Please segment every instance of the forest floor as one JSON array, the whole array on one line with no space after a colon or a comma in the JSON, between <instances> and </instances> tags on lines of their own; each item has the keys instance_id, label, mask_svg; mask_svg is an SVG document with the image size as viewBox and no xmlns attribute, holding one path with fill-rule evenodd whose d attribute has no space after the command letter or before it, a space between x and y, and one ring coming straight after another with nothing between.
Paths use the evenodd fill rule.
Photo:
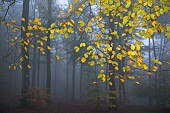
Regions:
<instances>
[{"instance_id":1,"label":"forest floor","mask_svg":"<svg viewBox=\"0 0 170 113\"><path fill-rule=\"evenodd\" d=\"M55 105L56 106L52 106L41 108L40 107L34 108L30 107L28 108L22 107L6 108L0 109L0 113L170 113L170 109L162 109L150 108L142 106L130 105L125 105L119 106L119 110L114 112L106 112L108 111L100 106L98 111L96 111L96 107L93 105L77 102L60 102Z\"/></svg>"}]
</instances>

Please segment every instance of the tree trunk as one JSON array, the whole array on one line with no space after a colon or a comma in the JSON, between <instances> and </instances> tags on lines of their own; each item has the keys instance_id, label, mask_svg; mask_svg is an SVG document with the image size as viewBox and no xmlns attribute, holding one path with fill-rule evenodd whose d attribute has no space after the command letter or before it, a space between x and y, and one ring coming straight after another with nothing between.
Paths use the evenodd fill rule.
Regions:
<instances>
[{"instance_id":1,"label":"tree trunk","mask_svg":"<svg viewBox=\"0 0 170 113\"><path fill-rule=\"evenodd\" d=\"M151 39L149 37L149 58L148 56L149 60L149 73L151 70L151 42L150 41ZM151 108L152 105L151 94L149 92L149 105ZM149 74L149 87L151 90L151 76Z\"/></svg>"},{"instance_id":2,"label":"tree trunk","mask_svg":"<svg viewBox=\"0 0 170 113\"><path fill-rule=\"evenodd\" d=\"M36 66L37 62L36 64L37 51L36 53L37 49L37 40L35 36L33 40L34 41L34 45L33 54L33 64L32 69L33 67L32 74L32 87L35 87L36 85L36 72L37 64ZM35 13L37 0L35 0L33 12L33 19L35 19Z\"/></svg>"},{"instance_id":3,"label":"tree trunk","mask_svg":"<svg viewBox=\"0 0 170 113\"><path fill-rule=\"evenodd\" d=\"M80 100L82 100L82 70L83 64L81 62L80 73Z\"/></svg>"},{"instance_id":4,"label":"tree trunk","mask_svg":"<svg viewBox=\"0 0 170 113\"><path fill-rule=\"evenodd\" d=\"M28 100L28 96L25 94L28 94L30 85L30 77L28 65L29 65L29 49L29 45L25 45L23 42L23 45L21 47L21 52L22 56L24 59L22 63L22 90L21 105L26 106L30 105L29 104ZM22 21L21 25L25 28L25 32L22 28L21 31L21 38L25 41L27 38L26 34L28 25L29 9L29 0L23 0L23 5L22 18L26 19L24 20L26 21ZM27 52L25 49L23 48L27 48ZM25 58L26 55L28 58Z\"/></svg>"},{"instance_id":5,"label":"tree trunk","mask_svg":"<svg viewBox=\"0 0 170 113\"><path fill-rule=\"evenodd\" d=\"M50 96L51 93L51 65L50 50L47 48L50 47L50 32L49 30L47 35L48 37L46 44L46 65L47 73L46 77L47 75L46 84L47 92ZM52 0L48 0L48 28L50 28L52 16L51 15L51 8ZM49 103L50 101L50 97L49 98Z\"/></svg>"},{"instance_id":6,"label":"tree trunk","mask_svg":"<svg viewBox=\"0 0 170 113\"><path fill-rule=\"evenodd\" d=\"M76 64L75 57L75 53L73 53L73 69L72 82L72 100L76 99L75 98L75 70ZM75 42L76 38L75 31L74 34L74 38L73 42L74 40L73 44L75 47Z\"/></svg>"},{"instance_id":7,"label":"tree trunk","mask_svg":"<svg viewBox=\"0 0 170 113\"><path fill-rule=\"evenodd\" d=\"M156 106L159 107L159 103L158 92L158 75L156 70L155 75L155 87L156 101ZM153 48L154 54L154 58L157 59L156 54L155 44L154 37L152 38L153 44ZM154 66L156 66L156 63L154 63Z\"/></svg>"},{"instance_id":8,"label":"tree trunk","mask_svg":"<svg viewBox=\"0 0 170 113\"><path fill-rule=\"evenodd\" d=\"M73 53L73 70L72 83L72 100L76 99L75 98L75 57Z\"/></svg>"},{"instance_id":9,"label":"tree trunk","mask_svg":"<svg viewBox=\"0 0 170 113\"><path fill-rule=\"evenodd\" d=\"M67 51L67 61L66 74L66 87L67 97L69 100L69 64L68 66L69 62L68 64L69 60L68 53Z\"/></svg>"}]
</instances>

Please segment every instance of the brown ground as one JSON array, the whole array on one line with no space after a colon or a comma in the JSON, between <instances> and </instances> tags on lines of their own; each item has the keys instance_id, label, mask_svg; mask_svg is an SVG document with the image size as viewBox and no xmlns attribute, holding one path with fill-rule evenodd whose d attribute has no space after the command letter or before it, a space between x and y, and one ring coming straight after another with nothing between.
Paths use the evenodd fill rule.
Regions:
<instances>
[{"instance_id":1,"label":"brown ground","mask_svg":"<svg viewBox=\"0 0 170 113\"><path fill-rule=\"evenodd\" d=\"M98 111L95 110L95 106L90 105L86 103L87 104L85 104L78 102L61 102L57 104L57 105L44 108L25 108L21 107L11 108L6 108L0 109L0 113L110 113L112 112L107 112L106 109L104 109L101 107L100 106ZM124 106L120 106L118 111L111 113L170 113L170 109L160 109L152 108L152 109L145 107L141 106L129 105L122 105Z\"/></svg>"}]
</instances>

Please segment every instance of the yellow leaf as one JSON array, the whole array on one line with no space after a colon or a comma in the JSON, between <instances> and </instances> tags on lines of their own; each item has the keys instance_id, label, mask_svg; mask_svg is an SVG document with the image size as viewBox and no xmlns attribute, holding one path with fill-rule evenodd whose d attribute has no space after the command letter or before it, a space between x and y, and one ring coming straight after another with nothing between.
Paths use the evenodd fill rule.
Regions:
<instances>
[{"instance_id":1,"label":"yellow leaf","mask_svg":"<svg viewBox=\"0 0 170 113\"><path fill-rule=\"evenodd\" d=\"M22 65L19 65L20 69L22 69Z\"/></svg>"},{"instance_id":2,"label":"yellow leaf","mask_svg":"<svg viewBox=\"0 0 170 113\"><path fill-rule=\"evenodd\" d=\"M148 67L145 63L143 66L144 70L147 70L148 68Z\"/></svg>"},{"instance_id":3,"label":"yellow leaf","mask_svg":"<svg viewBox=\"0 0 170 113\"><path fill-rule=\"evenodd\" d=\"M56 23L52 23L50 27L50 28L54 28L56 25Z\"/></svg>"},{"instance_id":4,"label":"yellow leaf","mask_svg":"<svg viewBox=\"0 0 170 113\"><path fill-rule=\"evenodd\" d=\"M87 49L87 50L91 50L92 48L92 46L88 46Z\"/></svg>"},{"instance_id":5,"label":"yellow leaf","mask_svg":"<svg viewBox=\"0 0 170 113\"><path fill-rule=\"evenodd\" d=\"M162 65L162 62L160 61L156 62L160 65Z\"/></svg>"},{"instance_id":6,"label":"yellow leaf","mask_svg":"<svg viewBox=\"0 0 170 113\"><path fill-rule=\"evenodd\" d=\"M119 70L118 66L116 66L115 69L117 72Z\"/></svg>"},{"instance_id":7,"label":"yellow leaf","mask_svg":"<svg viewBox=\"0 0 170 113\"><path fill-rule=\"evenodd\" d=\"M92 26L92 22L90 22L92 21L88 22L88 26Z\"/></svg>"},{"instance_id":8,"label":"yellow leaf","mask_svg":"<svg viewBox=\"0 0 170 113\"><path fill-rule=\"evenodd\" d=\"M46 49L51 50L51 47L49 46L46 47L48 48Z\"/></svg>"},{"instance_id":9,"label":"yellow leaf","mask_svg":"<svg viewBox=\"0 0 170 113\"><path fill-rule=\"evenodd\" d=\"M98 74L97 79L98 77L98 79L103 77L103 74Z\"/></svg>"},{"instance_id":10,"label":"yellow leaf","mask_svg":"<svg viewBox=\"0 0 170 113\"><path fill-rule=\"evenodd\" d=\"M75 46L74 49L76 52L79 52L80 48L77 46Z\"/></svg>"},{"instance_id":11,"label":"yellow leaf","mask_svg":"<svg viewBox=\"0 0 170 113\"><path fill-rule=\"evenodd\" d=\"M132 18L135 18L135 14L134 11L131 15Z\"/></svg>"},{"instance_id":12,"label":"yellow leaf","mask_svg":"<svg viewBox=\"0 0 170 113\"><path fill-rule=\"evenodd\" d=\"M114 22L114 24L119 24L119 22Z\"/></svg>"},{"instance_id":13,"label":"yellow leaf","mask_svg":"<svg viewBox=\"0 0 170 113\"><path fill-rule=\"evenodd\" d=\"M25 18L20 19L24 22L25 22Z\"/></svg>"},{"instance_id":14,"label":"yellow leaf","mask_svg":"<svg viewBox=\"0 0 170 113\"><path fill-rule=\"evenodd\" d=\"M134 82L139 85L141 83L138 82Z\"/></svg>"},{"instance_id":15,"label":"yellow leaf","mask_svg":"<svg viewBox=\"0 0 170 113\"><path fill-rule=\"evenodd\" d=\"M155 27L157 23L158 22L154 21L152 22L152 26L154 26Z\"/></svg>"},{"instance_id":16,"label":"yellow leaf","mask_svg":"<svg viewBox=\"0 0 170 113\"><path fill-rule=\"evenodd\" d=\"M87 58L88 58L88 54L84 54L84 57Z\"/></svg>"},{"instance_id":17,"label":"yellow leaf","mask_svg":"<svg viewBox=\"0 0 170 113\"><path fill-rule=\"evenodd\" d=\"M23 57L21 57L20 60L20 62L23 62Z\"/></svg>"},{"instance_id":18,"label":"yellow leaf","mask_svg":"<svg viewBox=\"0 0 170 113\"><path fill-rule=\"evenodd\" d=\"M113 78L117 79L120 77L116 76Z\"/></svg>"},{"instance_id":19,"label":"yellow leaf","mask_svg":"<svg viewBox=\"0 0 170 113\"><path fill-rule=\"evenodd\" d=\"M127 77L131 80L134 80L136 78L134 76L130 75Z\"/></svg>"},{"instance_id":20,"label":"yellow leaf","mask_svg":"<svg viewBox=\"0 0 170 113\"><path fill-rule=\"evenodd\" d=\"M100 70L100 73L104 73L104 70Z\"/></svg>"},{"instance_id":21,"label":"yellow leaf","mask_svg":"<svg viewBox=\"0 0 170 113\"><path fill-rule=\"evenodd\" d=\"M79 22L78 22L82 28L84 25L84 21L83 20L79 20Z\"/></svg>"},{"instance_id":22,"label":"yellow leaf","mask_svg":"<svg viewBox=\"0 0 170 113\"><path fill-rule=\"evenodd\" d=\"M136 50L140 51L140 45L138 44L136 44Z\"/></svg>"},{"instance_id":23,"label":"yellow leaf","mask_svg":"<svg viewBox=\"0 0 170 113\"><path fill-rule=\"evenodd\" d=\"M26 66L30 69L32 67L29 65Z\"/></svg>"},{"instance_id":24,"label":"yellow leaf","mask_svg":"<svg viewBox=\"0 0 170 113\"><path fill-rule=\"evenodd\" d=\"M27 51L28 50L27 47L24 47L24 50Z\"/></svg>"},{"instance_id":25,"label":"yellow leaf","mask_svg":"<svg viewBox=\"0 0 170 113\"><path fill-rule=\"evenodd\" d=\"M34 21L34 23L36 23L40 22L40 18L35 18Z\"/></svg>"},{"instance_id":26,"label":"yellow leaf","mask_svg":"<svg viewBox=\"0 0 170 113\"><path fill-rule=\"evenodd\" d=\"M124 79L120 79L120 80L123 84L125 80Z\"/></svg>"},{"instance_id":27,"label":"yellow leaf","mask_svg":"<svg viewBox=\"0 0 170 113\"><path fill-rule=\"evenodd\" d=\"M132 43L130 48L132 49L130 50L135 50L135 47Z\"/></svg>"},{"instance_id":28,"label":"yellow leaf","mask_svg":"<svg viewBox=\"0 0 170 113\"><path fill-rule=\"evenodd\" d=\"M54 34L52 34L54 33L50 34L50 39L53 39L54 38Z\"/></svg>"},{"instance_id":29,"label":"yellow leaf","mask_svg":"<svg viewBox=\"0 0 170 113\"><path fill-rule=\"evenodd\" d=\"M94 66L95 63L96 62L92 61L88 63L90 66Z\"/></svg>"},{"instance_id":30,"label":"yellow leaf","mask_svg":"<svg viewBox=\"0 0 170 113\"><path fill-rule=\"evenodd\" d=\"M55 29L51 29L50 32L53 33L55 32Z\"/></svg>"},{"instance_id":31,"label":"yellow leaf","mask_svg":"<svg viewBox=\"0 0 170 113\"><path fill-rule=\"evenodd\" d=\"M32 26L28 26L28 30L32 31L31 30L34 28Z\"/></svg>"},{"instance_id":32,"label":"yellow leaf","mask_svg":"<svg viewBox=\"0 0 170 113\"><path fill-rule=\"evenodd\" d=\"M81 42L80 47L85 47L86 45L86 43L82 43Z\"/></svg>"},{"instance_id":33,"label":"yellow leaf","mask_svg":"<svg viewBox=\"0 0 170 113\"><path fill-rule=\"evenodd\" d=\"M60 56L56 55L55 56L55 57L58 61L60 58Z\"/></svg>"},{"instance_id":34,"label":"yellow leaf","mask_svg":"<svg viewBox=\"0 0 170 113\"><path fill-rule=\"evenodd\" d=\"M75 3L79 2L79 0L74 0Z\"/></svg>"},{"instance_id":35,"label":"yellow leaf","mask_svg":"<svg viewBox=\"0 0 170 113\"><path fill-rule=\"evenodd\" d=\"M13 23L13 24L17 22L17 20L12 20L11 23Z\"/></svg>"},{"instance_id":36,"label":"yellow leaf","mask_svg":"<svg viewBox=\"0 0 170 113\"><path fill-rule=\"evenodd\" d=\"M93 84L97 84L97 82L93 82Z\"/></svg>"},{"instance_id":37,"label":"yellow leaf","mask_svg":"<svg viewBox=\"0 0 170 113\"><path fill-rule=\"evenodd\" d=\"M109 82L109 85L112 86L112 82Z\"/></svg>"},{"instance_id":38,"label":"yellow leaf","mask_svg":"<svg viewBox=\"0 0 170 113\"><path fill-rule=\"evenodd\" d=\"M151 72L148 72L148 75L151 75Z\"/></svg>"},{"instance_id":39,"label":"yellow leaf","mask_svg":"<svg viewBox=\"0 0 170 113\"><path fill-rule=\"evenodd\" d=\"M16 70L16 66L14 66L13 69Z\"/></svg>"},{"instance_id":40,"label":"yellow leaf","mask_svg":"<svg viewBox=\"0 0 170 113\"><path fill-rule=\"evenodd\" d=\"M81 60L82 63L85 63L86 62L86 58L84 57L82 57Z\"/></svg>"},{"instance_id":41,"label":"yellow leaf","mask_svg":"<svg viewBox=\"0 0 170 113\"><path fill-rule=\"evenodd\" d=\"M25 55L25 58L28 59L28 57L29 56Z\"/></svg>"},{"instance_id":42,"label":"yellow leaf","mask_svg":"<svg viewBox=\"0 0 170 113\"><path fill-rule=\"evenodd\" d=\"M73 8L73 4L71 4L69 6L71 10Z\"/></svg>"}]
</instances>

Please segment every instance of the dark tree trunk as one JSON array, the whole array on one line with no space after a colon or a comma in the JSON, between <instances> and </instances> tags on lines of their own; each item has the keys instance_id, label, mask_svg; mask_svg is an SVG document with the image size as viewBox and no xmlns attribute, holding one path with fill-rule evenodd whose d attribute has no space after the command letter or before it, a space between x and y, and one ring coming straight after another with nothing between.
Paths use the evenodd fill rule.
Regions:
<instances>
[{"instance_id":1,"label":"dark tree trunk","mask_svg":"<svg viewBox=\"0 0 170 113\"><path fill-rule=\"evenodd\" d=\"M22 63L22 94L21 101L21 105L26 106L30 105L29 104L28 100L28 96L25 94L28 94L30 85L30 76L29 71L30 71L28 67L29 63L29 45L25 45L23 42L23 45L21 47L21 52L22 56L24 59ZM22 21L21 25L25 28L25 32L22 28L21 33L21 38L24 40L28 39L27 38L26 34L28 25L29 9L29 0L23 0L23 5L22 18L26 19L24 20L26 21ZM23 48L27 48L27 52L25 49ZM28 58L28 59L24 57L27 56Z\"/></svg>"},{"instance_id":2,"label":"dark tree trunk","mask_svg":"<svg viewBox=\"0 0 170 113\"><path fill-rule=\"evenodd\" d=\"M48 37L46 44L46 65L47 73L46 77L47 75L46 84L47 92L50 96L51 91L51 64L50 51L47 47L49 46L50 48L50 32L49 30L47 35ZM50 27L51 23L52 16L51 15L51 8L52 0L48 0L48 29ZM49 98L49 103L50 101L50 97Z\"/></svg>"},{"instance_id":3,"label":"dark tree trunk","mask_svg":"<svg viewBox=\"0 0 170 113\"><path fill-rule=\"evenodd\" d=\"M110 102L110 104L111 108L110 106L109 111L113 111L117 110L117 102L116 91L116 87L115 74L116 74L115 71L115 66L114 66L111 64L109 64L109 73L110 81L108 81L112 83L111 87L109 84L109 90L113 93L110 93L110 99L111 97ZM113 44L114 42L113 48L112 46L112 51L115 51L116 50L115 43L116 45L116 41L115 37L112 36L112 40L110 42L110 46L112 42ZM114 24L113 26L110 22L109 28L113 29L111 30L114 31ZM109 53L110 57L112 56L112 52ZM114 58L110 60L114 61L116 59Z\"/></svg>"}]
</instances>

